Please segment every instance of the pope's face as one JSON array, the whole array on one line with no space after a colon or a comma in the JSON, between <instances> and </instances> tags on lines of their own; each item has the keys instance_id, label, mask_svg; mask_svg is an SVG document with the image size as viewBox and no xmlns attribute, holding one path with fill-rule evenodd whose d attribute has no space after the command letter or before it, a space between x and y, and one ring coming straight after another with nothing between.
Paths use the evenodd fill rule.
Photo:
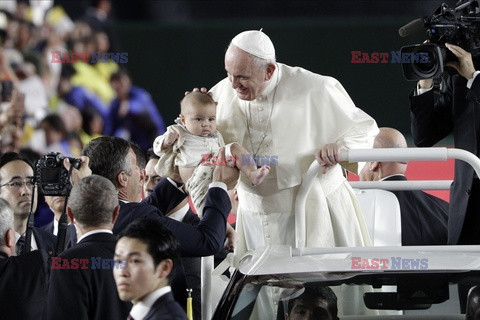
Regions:
<instances>
[{"instance_id":1,"label":"pope's face","mask_svg":"<svg viewBox=\"0 0 480 320\"><path fill-rule=\"evenodd\" d=\"M232 84L232 88L236 91L238 97L242 100L252 101L259 97L268 84L269 79L272 77L268 67L260 68L254 63L254 61L250 55L244 51L239 49L234 46L230 46L225 55L225 67L229 79Z\"/></svg>"}]
</instances>

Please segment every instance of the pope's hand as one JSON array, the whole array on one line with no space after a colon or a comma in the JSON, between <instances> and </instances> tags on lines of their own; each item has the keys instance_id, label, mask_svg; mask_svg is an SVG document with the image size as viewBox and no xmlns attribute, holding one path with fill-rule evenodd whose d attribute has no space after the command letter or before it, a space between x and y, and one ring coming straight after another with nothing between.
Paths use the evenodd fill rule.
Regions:
<instances>
[{"instance_id":1,"label":"pope's hand","mask_svg":"<svg viewBox=\"0 0 480 320\"><path fill-rule=\"evenodd\" d=\"M340 162L339 156L340 150L346 150L345 147L339 145L335 143L331 143L324 146L318 151L315 153L315 157L318 162L322 167L322 173L326 173L329 169L331 167L335 165Z\"/></svg>"}]
</instances>

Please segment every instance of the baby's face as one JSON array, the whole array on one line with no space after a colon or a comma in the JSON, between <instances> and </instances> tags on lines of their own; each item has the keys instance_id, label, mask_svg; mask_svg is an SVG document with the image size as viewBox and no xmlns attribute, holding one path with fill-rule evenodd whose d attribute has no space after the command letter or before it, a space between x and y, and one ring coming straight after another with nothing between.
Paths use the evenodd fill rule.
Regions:
<instances>
[{"instance_id":1,"label":"baby's face","mask_svg":"<svg viewBox=\"0 0 480 320\"><path fill-rule=\"evenodd\" d=\"M199 136L208 136L216 131L216 104L201 105L197 105L191 104L186 108L185 112L181 115L181 119L182 123L187 129L190 133Z\"/></svg>"}]
</instances>

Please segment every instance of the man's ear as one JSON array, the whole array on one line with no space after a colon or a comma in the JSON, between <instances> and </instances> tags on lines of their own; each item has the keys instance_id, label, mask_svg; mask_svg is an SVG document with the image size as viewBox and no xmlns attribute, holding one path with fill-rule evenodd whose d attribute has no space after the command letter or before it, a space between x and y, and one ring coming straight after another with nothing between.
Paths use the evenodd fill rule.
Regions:
<instances>
[{"instance_id":1,"label":"man's ear","mask_svg":"<svg viewBox=\"0 0 480 320\"><path fill-rule=\"evenodd\" d=\"M71 224L75 224L74 216L72 211L70 207L68 206L67 205L66 212L66 213L68 217L69 221Z\"/></svg>"},{"instance_id":2,"label":"man's ear","mask_svg":"<svg viewBox=\"0 0 480 320\"><path fill-rule=\"evenodd\" d=\"M377 172L380 167L380 162L376 161L375 162L371 162L369 163L370 169L371 171L376 172Z\"/></svg>"},{"instance_id":3,"label":"man's ear","mask_svg":"<svg viewBox=\"0 0 480 320\"><path fill-rule=\"evenodd\" d=\"M265 72L265 81L266 81L270 80L276 68L276 65L274 64L269 64L266 69Z\"/></svg>"},{"instance_id":4,"label":"man's ear","mask_svg":"<svg viewBox=\"0 0 480 320\"><path fill-rule=\"evenodd\" d=\"M168 275L170 274L173 268L173 261L170 259L164 259L158 264L156 272L157 270L159 277L163 279L167 279Z\"/></svg>"},{"instance_id":5,"label":"man's ear","mask_svg":"<svg viewBox=\"0 0 480 320\"><path fill-rule=\"evenodd\" d=\"M126 187L128 179L128 176L126 172L124 170L117 175L117 184L122 187Z\"/></svg>"},{"instance_id":6,"label":"man's ear","mask_svg":"<svg viewBox=\"0 0 480 320\"><path fill-rule=\"evenodd\" d=\"M112 225L114 225L118 217L120 209L120 205L118 205L114 210L112 214Z\"/></svg>"},{"instance_id":7,"label":"man's ear","mask_svg":"<svg viewBox=\"0 0 480 320\"><path fill-rule=\"evenodd\" d=\"M10 228L12 229L8 229L5 235L5 240L6 246L12 250L14 252L15 252L16 242L15 236L15 232L14 228Z\"/></svg>"}]
</instances>

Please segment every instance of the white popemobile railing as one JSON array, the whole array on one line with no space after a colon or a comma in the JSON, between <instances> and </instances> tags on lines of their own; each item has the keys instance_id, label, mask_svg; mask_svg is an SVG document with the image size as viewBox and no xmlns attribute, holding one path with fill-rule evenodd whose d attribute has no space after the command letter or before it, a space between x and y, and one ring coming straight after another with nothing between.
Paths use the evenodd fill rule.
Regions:
<instances>
[{"instance_id":1,"label":"white popemobile railing","mask_svg":"<svg viewBox=\"0 0 480 320\"><path fill-rule=\"evenodd\" d=\"M470 164L474 169L477 175L480 176L480 159L468 151L452 148L381 148L377 149L358 149L342 151L340 158L341 161L355 162L376 161L387 162L410 161L445 161L449 159L455 159L464 161ZM305 246L305 232L306 228L305 223L305 201L309 191L321 168L316 160L310 166L298 192L295 204L295 214L296 248L301 251ZM451 181L440 180L436 181L399 181L369 182L351 183L351 185L357 188L376 188L393 190L434 189L448 189Z\"/></svg>"},{"instance_id":2,"label":"white popemobile railing","mask_svg":"<svg viewBox=\"0 0 480 320\"><path fill-rule=\"evenodd\" d=\"M340 155L340 160L350 162L380 161L384 162L413 161L446 161L450 159L462 160L470 164L474 169L477 175L480 176L480 159L471 153L464 150L451 148L383 148L379 149L359 149L342 151ZM299 254L308 254L313 252L322 251L322 248L305 248L305 232L306 228L305 221L305 204L308 193L318 175L321 171L321 167L316 160L310 166L299 189L295 203L295 221L296 243L295 251ZM420 190L449 189L450 185L452 181L446 180L418 180L414 181L351 182L352 187L366 189L409 190ZM202 290L207 289L208 292L202 294L202 320L210 319L212 311L218 301L212 301L211 291L214 286L210 282L206 286L202 282ZM202 275L202 281L207 279L212 281L226 270L230 264L228 261L223 261L213 272L206 275Z\"/></svg>"}]
</instances>

